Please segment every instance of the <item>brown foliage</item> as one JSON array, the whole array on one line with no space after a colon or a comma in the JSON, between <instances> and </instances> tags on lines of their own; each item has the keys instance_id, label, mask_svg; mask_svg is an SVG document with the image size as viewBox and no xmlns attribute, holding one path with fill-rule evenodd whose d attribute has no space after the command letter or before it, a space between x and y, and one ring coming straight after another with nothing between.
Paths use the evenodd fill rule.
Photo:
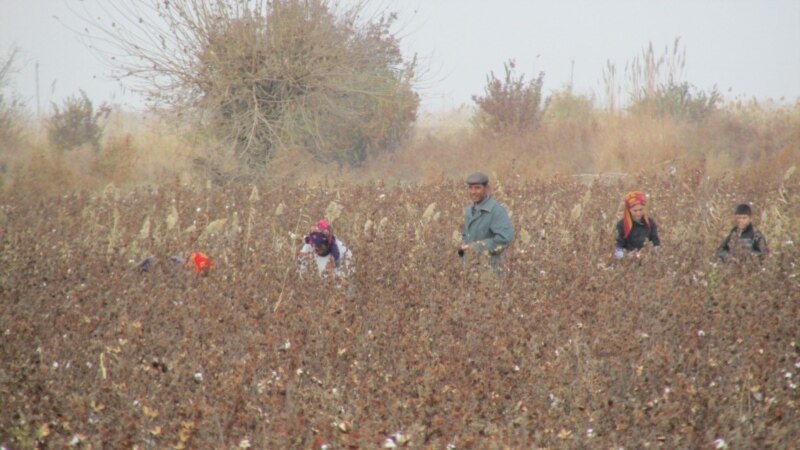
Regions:
<instances>
[{"instance_id":1,"label":"brown foliage","mask_svg":"<svg viewBox=\"0 0 800 450\"><path fill-rule=\"evenodd\" d=\"M510 60L504 64L505 75L501 80L492 71L487 77L484 96L473 96L472 99L479 108L474 119L476 126L481 130L492 133L519 133L534 128L539 124L542 114L542 96L541 92L545 75L541 71L536 78L526 82L523 74L516 76L515 72L516 64L514 60Z\"/></svg>"},{"instance_id":2,"label":"brown foliage","mask_svg":"<svg viewBox=\"0 0 800 450\"><path fill-rule=\"evenodd\" d=\"M258 195L248 189L189 189L174 185L122 195L110 188L101 195L78 193L53 198L6 196L0 209L0 331L4 339L0 351L0 444L10 447L64 448L71 442L85 448L227 448L249 444L256 448L377 448L394 432L403 432L412 448L612 448L708 448L720 437L734 448L787 448L800 440L797 381L800 376L798 256L800 188L796 174L781 182L708 179L697 173L587 185L567 179L495 183L495 194L512 212L518 238L507 253L507 275L499 281L461 268L449 239L458 227L466 197L462 184L446 182L389 189L378 183L350 187L284 188ZM333 198L345 209L333 226L356 255L357 272L341 290L294 273L295 255L304 226L322 216ZM615 263L610 259L619 195L635 186L651 194L650 211L661 226L664 250L658 257ZM712 251L729 227L731 205L752 200L773 252L764 264L714 264ZM217 265L209 276L198 278L170 265L168 255L206 251ZM134 263L151 253L159 259L149 272L137 273Z\"/></svg>"}]
</instances>

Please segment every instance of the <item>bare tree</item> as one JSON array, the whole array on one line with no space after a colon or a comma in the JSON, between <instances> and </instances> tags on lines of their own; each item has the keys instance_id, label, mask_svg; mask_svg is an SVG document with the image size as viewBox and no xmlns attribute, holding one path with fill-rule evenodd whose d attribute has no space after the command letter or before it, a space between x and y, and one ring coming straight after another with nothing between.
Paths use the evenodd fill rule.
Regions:
<instances>
[{"instance_id":1,"label":"bare tree","mask_svg":"<svg viewBox=\"0 0 800 450\"><path fill-rule=\"evenodd\" d=\"M233 144L238 160L252 173L263 174L279 151L304 151L319 160L358 165L374 153L393 148L401 139L415 119L419 100L413 89L415 60L405 60L399 50L399 40L391 29L397 16L384 11L365 20L364 2L339 12L329 0L169 0L153 1L146 6L132 0L126 0L106 6L106 20L77 12L89 22L82 35L111 62L120 78L136 80L134 88L145 94L152 105L178 112L182 117L192 119L212 136Z\"/></svg>"}]
</instances>

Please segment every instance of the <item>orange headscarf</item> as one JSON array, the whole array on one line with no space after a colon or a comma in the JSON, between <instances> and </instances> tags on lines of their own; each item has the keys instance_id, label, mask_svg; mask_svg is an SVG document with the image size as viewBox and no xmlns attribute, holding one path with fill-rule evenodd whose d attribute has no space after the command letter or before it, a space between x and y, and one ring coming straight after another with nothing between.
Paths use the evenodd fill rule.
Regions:
<instances>
[{"instance_id":1,"label":"orange headscarf","mask_svg":"<svg viewBox=\"0 0 800 450\"><path fill-rule=\"evenodd\" d=\"M208 274L212 267L213 263L210 257L205 254L201 252L193 252L190 256L188 262L187 260L187 265L193 265L193 268L197 276L203 275L204 276Z\"/></svg>"},{"instance_id":2,"label":"orange headscarf","mask_svg":"<svg viewBox=\"0 0 800 450\"><path fill-rule=\"evenodd\" d=\"M623 223L623 237L627 238L629 235L633 226L633 220L629 209L638 205L644 206L646 202L646 198L644 193L639 191L632 191L625 195L624 200ZM649 228L649 221L646 214L642 216L647 227Z\"/></svg>"}]
</instances>

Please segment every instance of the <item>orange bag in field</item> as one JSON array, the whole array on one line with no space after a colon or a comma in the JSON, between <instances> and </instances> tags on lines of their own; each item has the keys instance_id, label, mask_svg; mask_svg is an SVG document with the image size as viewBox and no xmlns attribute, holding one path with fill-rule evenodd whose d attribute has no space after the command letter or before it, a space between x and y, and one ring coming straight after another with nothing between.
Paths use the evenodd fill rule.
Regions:
<instances>
[{"instance_id":1,"label":"orange bag in field","mask_svg":"<svg viewBox=\"0 0 800 450\"><path fill-rule=\"evenodd\" d=\"M201 252L192 252L187 263L192 265L196 276L207 275L210 271L213 265L211 258L205 254Z\"/></svg>"}]
</instances>

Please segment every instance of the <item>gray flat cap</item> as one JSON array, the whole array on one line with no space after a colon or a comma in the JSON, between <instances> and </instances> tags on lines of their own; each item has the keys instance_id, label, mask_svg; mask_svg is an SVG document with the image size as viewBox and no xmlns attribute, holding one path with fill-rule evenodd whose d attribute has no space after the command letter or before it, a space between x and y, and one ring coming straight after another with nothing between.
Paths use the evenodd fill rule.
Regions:
<instances>
[{"instance_id":1,"label":"gray flat cap","mask_svg":"<svg viewBox=\"0 0 800 450\"><path fill-rule=\"evenodd\" d=\"M488 184L489 180L488 176L480 172L470 174L467 178L466 181L468 185L477 184Z\"/></svg>"}]
</instances>

